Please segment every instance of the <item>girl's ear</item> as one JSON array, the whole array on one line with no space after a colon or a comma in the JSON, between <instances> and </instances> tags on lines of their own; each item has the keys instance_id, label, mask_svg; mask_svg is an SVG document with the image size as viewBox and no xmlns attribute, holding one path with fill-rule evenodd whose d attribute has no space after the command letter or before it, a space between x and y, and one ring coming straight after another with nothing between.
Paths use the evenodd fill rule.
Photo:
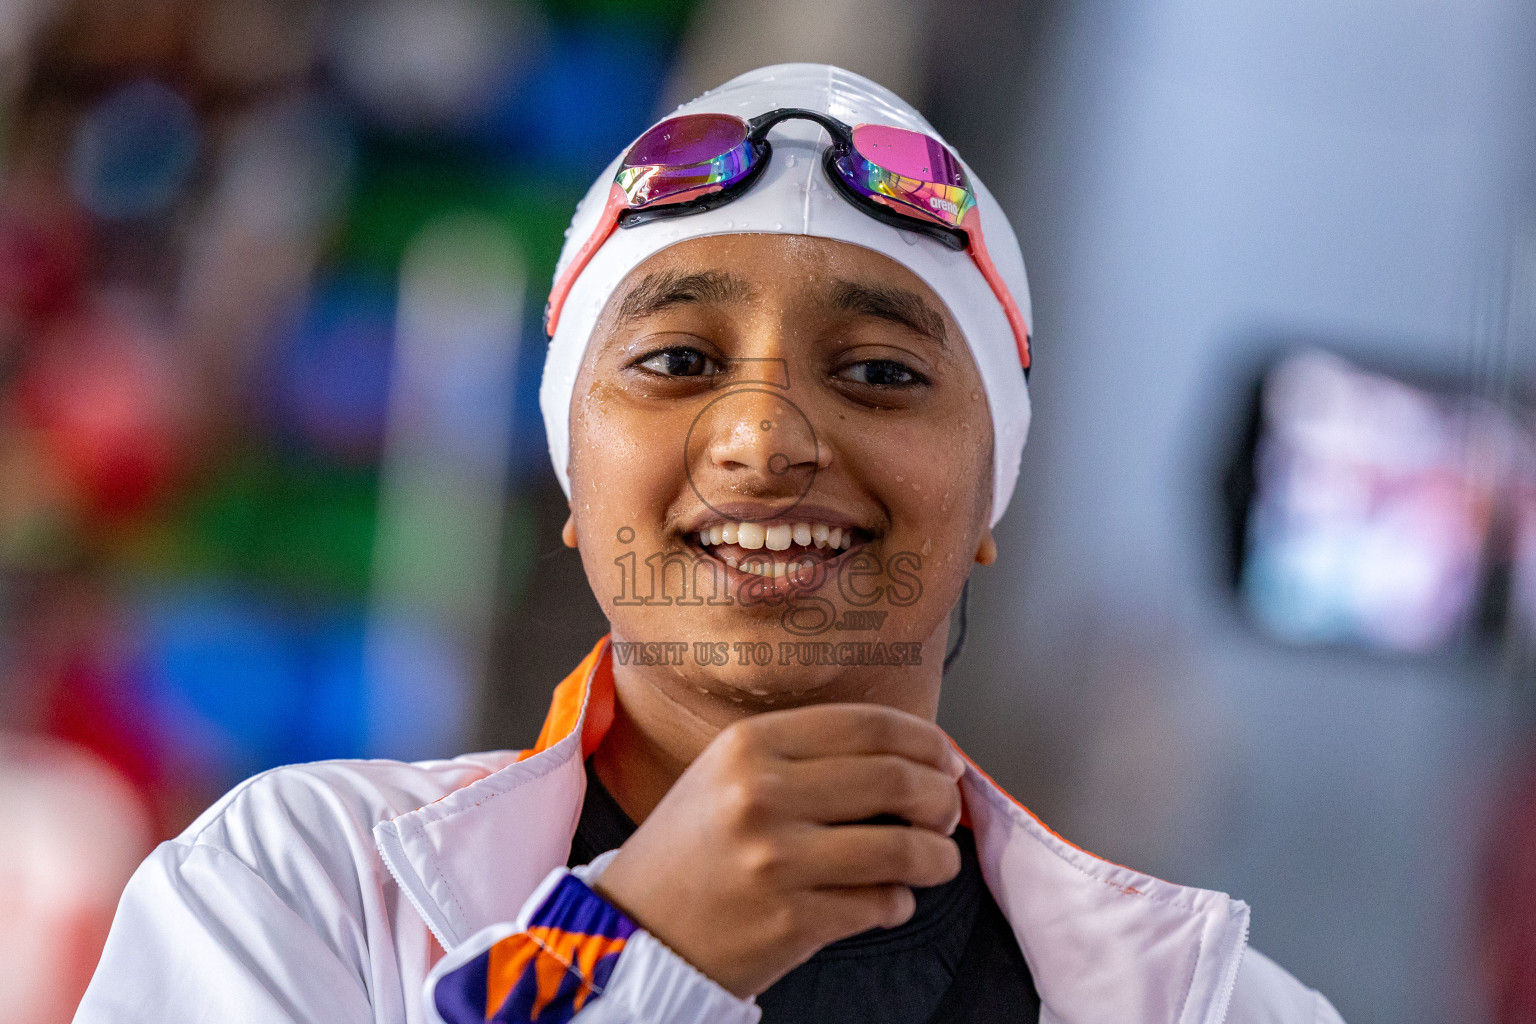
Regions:
<instances>
[{"instance_id":1,"label":"girl's ear","mask_svg":"<svg viewBox=\"0 0 1536 1024\"><path fill-rule=\"evenodd\" d=\"M981 565L988 566L993 564L997 559L998 551L996 543L990 528L987 528L984 532L975 557L975 562Z\"/></svg>"},{"instance_id":2,"label":"girl's ear","mask_svg":"<svg viewBox=\"0 0 1536 1024\"><path fill-rule=\"evenodd\" d=\"M561 537L564 544L569 548L574 549L578 547L578 538L573 513L567 519L561 530ZM995 545L994 547L994 557L995 555Z\"/></svg>"}]
</instances>

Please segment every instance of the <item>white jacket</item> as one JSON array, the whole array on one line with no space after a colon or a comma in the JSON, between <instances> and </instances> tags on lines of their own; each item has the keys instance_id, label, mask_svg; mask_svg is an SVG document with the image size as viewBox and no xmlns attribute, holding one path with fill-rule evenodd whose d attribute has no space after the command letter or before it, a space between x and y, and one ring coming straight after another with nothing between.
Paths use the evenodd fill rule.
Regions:
<instances>
[{"instance_id":1,"label":"white jacket","mask_svg":"<svg viewBox=\"0 0 1536 1024\"><path fill-rule=\"evenodd\" d=\"M613 682L606 640L561 684L536 748L428 762L333 761L276 769L244 782L144 861L125 892L100 965L76 1016L76 1024L280 1024L433 1024L423 990L435 965L458 963L511 930L546 878L567 860L585 790L584 756L597 747L613 718ZM1041 999L1041 1024L1343 1024L1328 1000L1246 945L1249 907L1221 893L1175 885L1099 859L1061 839L972 765L960 783L988 888L1013 927ZM626 946L604 992L577 1015L580 1023L689 1024L756 1020L756 1006L733 998L651 938Z\"/></svg>"}]
</instances>

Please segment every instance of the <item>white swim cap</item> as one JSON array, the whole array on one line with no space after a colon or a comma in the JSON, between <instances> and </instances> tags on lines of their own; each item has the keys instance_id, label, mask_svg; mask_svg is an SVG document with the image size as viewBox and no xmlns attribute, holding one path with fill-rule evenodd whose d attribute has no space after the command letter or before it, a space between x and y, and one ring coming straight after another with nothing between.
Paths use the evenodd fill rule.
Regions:
<instances>
[{"instance_id":1,"label":"white swim cap","mask_svg":"<svg viewBox=\"0 0 1536 1024\"><path fill-rule=\"evenodd\" d=\"M613 291L635 267L659 251L686 239L731 233L780 233L823 237L862 246L899 262L923 280L946 304L970 348L984 386L994 426L994 483L991 524L1001 519L1014 489L1030 419L1030 400L1014 336L1004 310L971 257L923 235L884 224L847 201L826 179L820 155L830 141L821 127L802 119L776 125L769 136L773 150L768 166L750 190L734 201L709 211L655 221L615 231L573 283L549 346L539 395L554 469L568 497L569 419L575 381L594 326ZM913 107L872 81L842 69L822 64L783 64L751 71L679 107L677 113L729 113L748 119L780 107L799 107L828 114L850 124L888 124L941 138ZM970 167L966 167L991 258L1028 324L1032 319L1026 273L1018 243L1003 211ZM577 208L558 262L557 277L597 226L622 158L622 153L600 175Z\"/></svg>"}]
</instances>

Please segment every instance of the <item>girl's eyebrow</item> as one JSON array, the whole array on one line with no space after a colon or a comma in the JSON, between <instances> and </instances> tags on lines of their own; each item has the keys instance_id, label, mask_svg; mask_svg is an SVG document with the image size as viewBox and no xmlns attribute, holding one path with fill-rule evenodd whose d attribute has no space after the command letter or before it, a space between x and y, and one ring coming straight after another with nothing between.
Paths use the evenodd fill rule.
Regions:
<instances>
[{"instance_id":1,"label":"girl's eyebrow","mask_svg":"<svg viewBox=\"0 0 1536 1024\"><path fill-rule=\"evenodd\" d=\"M946 346L947 332L945 317L918 293L898 287L874 286L852 281L842 280L831 283L828 303L835 309L856 315L872 317L895 323L934 341L942 348Z\"/></svg>"},{"instance_id":2,"label":"girl's eyebrow","mask_svg":"<svg viewBox=\"0 0 1536 1024\"><path fill-rule=\"evenodd\" d=\"M619 308L618 318L621 322L642 319L673 305L689 303L725 303L741 302L750 298L751 288L745 280L726 273L711 271L684 274L676 271L658 271L646 276L626 294Z\"/></svg>"}]
</instances>

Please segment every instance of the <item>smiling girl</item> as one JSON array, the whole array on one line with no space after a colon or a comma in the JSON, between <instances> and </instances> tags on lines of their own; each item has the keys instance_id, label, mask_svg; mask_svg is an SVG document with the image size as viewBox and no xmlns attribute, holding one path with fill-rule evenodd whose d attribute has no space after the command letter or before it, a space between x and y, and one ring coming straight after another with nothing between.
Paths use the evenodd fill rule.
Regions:
<instances>
[{"instance_id":1,"label":"smiling girl","mask_svg":"<svg viewBox=\"0 0 1536 1024\"><path fill-rule=\"evenodd\" d=\"M1248 907L1224 894L1175 885L1099 859L1056 836L973 766L934 724L954 611L973 567L996 559L992 530L1012 494L1028 424L1029 306L1022 258L1001 207L913 109L872 82L825 65L785 65L747 74L679 109L610 165L576 213L548 307L551 341L541 396L555 469L571 501L564 542L577 550L613 630L561 685L535 748L423 763L331 762L280 769L245 783L147 861L130 886L79 1021L503 1022L1028 1021L1086 1024L1338 1021L1331 1005L1246 945Z\"/></svg>"}]
</instances>

